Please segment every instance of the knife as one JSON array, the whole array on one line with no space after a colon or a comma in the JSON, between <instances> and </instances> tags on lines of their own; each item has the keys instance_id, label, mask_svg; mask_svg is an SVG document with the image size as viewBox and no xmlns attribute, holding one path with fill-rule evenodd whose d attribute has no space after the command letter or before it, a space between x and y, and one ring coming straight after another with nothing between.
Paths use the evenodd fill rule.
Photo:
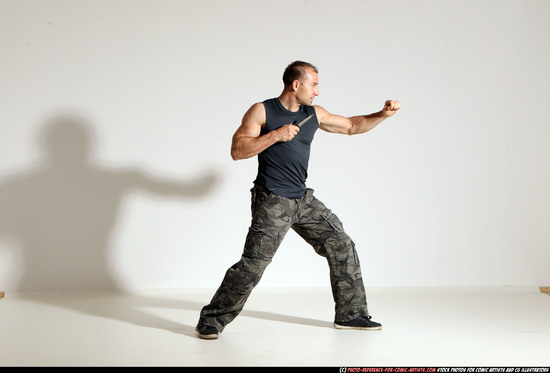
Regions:
<instances>
[{"instance_id":1,"label":"knife","mask_svg":"<svg viewBox=\"0 0 550 373\"><path fill-rule=\"evenodd\" d=\"M300 127L308 121L315 115L313 114L309 116L300 122L300 123L294 125L298 125L296 126Z\"/></svg>"}]
</instances>

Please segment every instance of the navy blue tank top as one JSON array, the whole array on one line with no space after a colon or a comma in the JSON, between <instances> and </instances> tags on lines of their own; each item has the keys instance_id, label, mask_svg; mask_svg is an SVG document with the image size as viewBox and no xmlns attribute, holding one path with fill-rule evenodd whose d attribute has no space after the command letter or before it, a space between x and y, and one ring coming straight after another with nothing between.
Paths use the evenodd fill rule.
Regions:
<instances>
[{"instance_id":1,"label":"navy blue tank top","mask_svg":"<svg viewBox=\"0 0 550 373\"><path fill-rule=\"evenodd\" d=\"M297 135L290 142L279 142L266 149L258 155L258 174L254 183L265 187L275 194L288 198L299 198L303 196L306 190L306 182L311 143L319 126L314 107L302 105L297 112L292 112L286 109L276 97L263 102L266 114L266 124L261 131L262 135L290 123L298 123L310 115L315 115L301 127Z\"/></svg>"}]
</instances>

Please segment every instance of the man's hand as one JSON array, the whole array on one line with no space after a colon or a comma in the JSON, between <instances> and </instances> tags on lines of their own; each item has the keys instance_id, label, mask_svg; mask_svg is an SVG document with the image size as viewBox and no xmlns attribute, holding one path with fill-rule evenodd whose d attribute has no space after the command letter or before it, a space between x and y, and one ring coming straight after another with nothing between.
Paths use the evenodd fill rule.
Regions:
<instances>
[{"instance_id":1,"label":"man's hand","mask_svg":"<svg viewBox=\"0 0 550 373\"><path fill-rule=\"evenodd\" d=\"M398 101L391 100L387 100L382 111L383 116L386 117L390 117L394 115L401 107L401 103Z\"/></svg>"},{"instance_id":2,"label":"man's hand","mask_svg":"<svg viewBox=\"0 0 550 373\"><path fill-rule=\"evenodd\" d=\"M277 135L276 139L280 142L287 142L292 140L297 134L300 130L301 129L297 126L293 124L288 124L281 127L274 131Z\"/></svg>"}]
</instances>

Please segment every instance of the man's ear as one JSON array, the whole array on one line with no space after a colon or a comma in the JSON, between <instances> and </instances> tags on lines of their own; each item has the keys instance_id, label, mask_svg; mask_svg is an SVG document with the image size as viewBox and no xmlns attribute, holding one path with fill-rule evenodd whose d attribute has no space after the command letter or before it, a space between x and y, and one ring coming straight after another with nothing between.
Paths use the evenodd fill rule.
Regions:
<instances>
[{"instance_id":1,"label":"man's ear","mask_svg":"<svg viewBox=\"0 0 550 373\"><path fill-rule=\"evenodd\" d=\"M301 84L299 80L294 80L292 84L292 87L294 91L297 91L298 88L300 84Z\"/></svg>"}]
</instances>

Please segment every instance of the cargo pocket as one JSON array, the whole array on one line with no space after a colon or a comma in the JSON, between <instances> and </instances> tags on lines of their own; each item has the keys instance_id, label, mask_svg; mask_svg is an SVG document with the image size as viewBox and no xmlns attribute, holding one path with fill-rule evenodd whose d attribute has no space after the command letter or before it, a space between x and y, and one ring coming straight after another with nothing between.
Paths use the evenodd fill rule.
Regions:
<instances>
[{"instance_id":1,"label":"cargo pocket","mask_svg":"<svg viewBox=\"0 0 550 373\"><path fill-rule=\"evenodd\" d=\"M244 256L251 259L266 260L271 261L271 260L278 248L282 239L281 235L276 232L268 232L256 229L254 227L250 227L245 241Z\"/></svg>"},{"instance_id":2,"label":"cargo pocket","mask_svg":"<svg viewBox=\"0 0 550 373\"><path fill-rule=\"evenodd\" d=\"M333 214L331 210L329 208L322 213L321 212L321 217L326 221L327 221L332 228L338 233L340 233L344 232L343 224L337 216L337 215Z\"/></svg>"}]
</instances>

